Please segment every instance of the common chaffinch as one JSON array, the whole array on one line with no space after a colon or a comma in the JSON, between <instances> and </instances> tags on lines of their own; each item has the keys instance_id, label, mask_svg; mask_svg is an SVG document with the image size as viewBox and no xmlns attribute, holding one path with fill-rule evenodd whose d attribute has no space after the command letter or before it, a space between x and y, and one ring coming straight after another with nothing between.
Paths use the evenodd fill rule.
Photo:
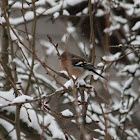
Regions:
<instances>
[{"instance_id":1,"label":"common chaffinch","mask_svg":"<svg viewBox=\"0 0 140 140\"><path fill-rule=\"evenodd\" d=\"M62 53L61 58L61 67L62 69L67 71L69 75L73 75L77 77L75 78L82 79L84 78L88 75L93 75L93 73L94 73L103 78L105 79L107 79L95 71L96 68L95 67L93 64L89 63L83 58L77 55L75 55L69 52L66 51Z\"/></svg>"}]
</instances>

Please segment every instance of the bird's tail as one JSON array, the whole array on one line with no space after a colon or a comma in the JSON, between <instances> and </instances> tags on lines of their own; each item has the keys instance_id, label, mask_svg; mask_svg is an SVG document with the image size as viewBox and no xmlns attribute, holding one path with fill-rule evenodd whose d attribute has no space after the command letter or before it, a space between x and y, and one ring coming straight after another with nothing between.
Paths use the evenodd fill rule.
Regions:
<instances>
[{"instance_id":1,"label":"bird's tail","mask_svg":"<svg viewBox=\"0 0 140 140\"><path fill-rule=\"evenodd\" d=\"M93 69L91 70L89 71L91 71L104 79L109 82L108 79L107 79L103 76L97 72Z\"/></svg>"}]
</instances>

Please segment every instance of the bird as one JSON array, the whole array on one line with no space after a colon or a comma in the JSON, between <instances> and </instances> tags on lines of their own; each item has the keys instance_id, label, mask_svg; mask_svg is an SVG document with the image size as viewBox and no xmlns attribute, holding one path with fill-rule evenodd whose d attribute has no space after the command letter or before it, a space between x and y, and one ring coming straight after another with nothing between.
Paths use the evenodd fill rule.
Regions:
<instances>
[{"instance_id":1,"label":"bird","mask_svg":"<svg viewBox=\"0 0 140 140\"><path fill-rule=\"evenodd\" d=\"M64 51L61 55L60 57L61 61L61 66L62 70L64 70L68 72L68 75L72 76L73 74L76 78L80 79L84 79L87 75L91 75L95 74L101 77L106 80L107 80L106 78L97 72L96 71L97 68L91 63L88 62L83 58L79 56L74 54L67 51Z\"/></svg>"}]
</instances>

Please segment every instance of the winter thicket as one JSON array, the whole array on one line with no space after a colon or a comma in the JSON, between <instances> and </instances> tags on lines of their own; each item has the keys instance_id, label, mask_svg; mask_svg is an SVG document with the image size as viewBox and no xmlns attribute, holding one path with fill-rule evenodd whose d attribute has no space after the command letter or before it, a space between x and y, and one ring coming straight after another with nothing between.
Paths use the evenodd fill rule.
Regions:
<instances>
[{"instance_id":1,"label":"winter thicket","mask_svg":"<svg viewBox=\"0 0 140 140\"><path fill-rule=\"evenodd\" d=\"M89 140L93 139L108 140L140 140L140 134L140 72L140 0L47 0L1 0L0 3L0 139L19 139L50 140L54 139L63 140ZM65 49L83 57L97 67L99 72L109 80L104 80L97 75L87 76L84 80L78 81L74 77L67 75L65 71L61 71L59 64L60 60L59 56Z\"/></svg>"}]
</instances>

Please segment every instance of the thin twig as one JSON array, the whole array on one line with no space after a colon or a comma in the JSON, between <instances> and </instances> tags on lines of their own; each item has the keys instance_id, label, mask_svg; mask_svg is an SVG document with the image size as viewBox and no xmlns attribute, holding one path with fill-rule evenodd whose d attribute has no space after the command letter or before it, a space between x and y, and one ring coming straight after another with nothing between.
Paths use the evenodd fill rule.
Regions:
<instances>
[{"instance_id":1,"label":"thin twig","mask_svg":"<svg viewBox=\"0 0 140 140\"><path fill-rule=\"evenodd\" d=\"M108 140L107 127L107 119L105 115L105 113L101 104L97 93L94 87L93 89L95 94L97 98L97 100L102 112L105 124L105 134L106 140Z\"/></svg>"},{"instance_id":2,"label":"thin twig","mask_svg":"<svg viewBox=\"0 0 140 140\"><path fill-rule=\"evenodd\" d=\"M35 46L36 32L36 21L37 23L36 12L35 1L32 2L33 6L34 19L33 26L33 42L31 46L32 46L33 55L32 56L32 62L29 76L27 86L25 92L26 95L28 91L31 83L31 79L33 72L35 57L34 53L35 55Z\"/></svg>"},{"instance_id":3,"label":"thin twig","mask_svg":"<svg viewBox=\"0 0 140 140\"><path fill-rule=\"evenodd\" d=\"M15 126L17 138L17 140L20 140L21 139L20 132L20 111L21 105L16 105L16 109L15 120Z\"/></svg>"},{"instance_id":4,"label":"thin twig","mask_svg":"<svg viewBox=\"0 0 140 140\"><path fill-rule=\"evenodd\" d=\"M25 101L17 103L11 103L6 105L0 106L0 109L11 106L16 106L21 104L30 103L36 102L42 100L49 98L57 94L61 94L66 92L70 92L72 90L68 89L61 89L63 90L56 91L49 95L43 96L43 97L31 100L28 100L28 99Z\"/></svg>"}]
</instances>

